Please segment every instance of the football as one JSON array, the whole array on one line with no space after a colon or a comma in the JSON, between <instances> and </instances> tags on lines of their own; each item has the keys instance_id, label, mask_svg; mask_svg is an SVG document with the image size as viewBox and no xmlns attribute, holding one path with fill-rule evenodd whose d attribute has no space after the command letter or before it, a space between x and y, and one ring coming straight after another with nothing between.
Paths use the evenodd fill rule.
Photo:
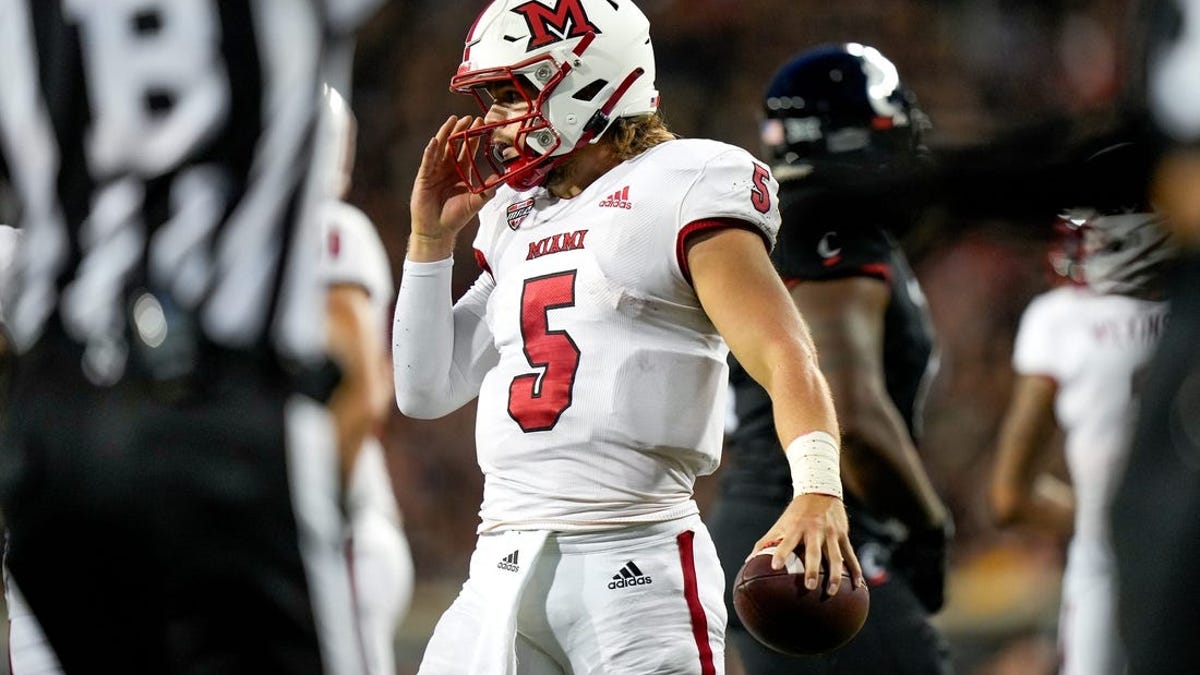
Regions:
<instances>
[{"instance_id":1,"label":"football","mask_svg":"<svg viewBox=\"0 0 1200 675\"><path fill-rule=\"evenodd\" d=\"M733 600L736 612L747 631L763 644L776 651L792 655L811 655L830 651L847 643L858 633L866 619L869 608L869 591L865 588L853 588L850 577L844 573L837 595L827 595L826 570L821 571L817 590L808 590L804 585L803 562L791 553L783 570L771 569L771 557L776 548L768 547L749 559L738 572L734 583Z\"/></svg>"}]
</instances>

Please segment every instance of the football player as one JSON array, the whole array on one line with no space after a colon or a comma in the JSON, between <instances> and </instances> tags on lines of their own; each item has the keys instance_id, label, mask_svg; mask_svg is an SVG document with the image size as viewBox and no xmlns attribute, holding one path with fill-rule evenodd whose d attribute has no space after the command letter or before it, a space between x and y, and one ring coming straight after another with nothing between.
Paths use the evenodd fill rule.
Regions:
<instances>
[{"instance_id":1,"label":"football player","mask_svg":"<svg viewBox=\"0 0 1200 675\"><path fill-rule=\"evenodd\" d=\"M917 454L922 400L936 364L934 336L926 302L893 233L907 228L916 214L905 203L905 185L924 176L923 135L929 123L892 62L872 46L848 43L819 46L794 56L777 70L765 92L761 130L765 156L780 181L781 230L773 258L795 304L810 326L822 369L831 387L842 430L842 464L852 540L871 590L871 608L861 632L847 645L826 655L799 658L778 654L755 641L731 612L729 633L746 671L755 675L856 673L929 674L949 672L948 644L928 620L942 606L949 516ZM722 478L713 517L713 529L730 588L744 550L753 535L790 496L787 462L782 461L774 420L778 403L735 361L730 377L737 421L730 434L733 460Z\"/></svg>"},{"instance_id":2,"label":"football player","mask_svg":"<svg viewBox=\"0 0 1200 675\"><path fill-rule=\"evenodd\" d=\"M633 2L604 0L494 1L473 23L452 88L477 99L483 116L449 117L425 148L411 200L412 229L396 309L392 346L400 411L418 418L438 418L477 398L476 441L485 484L477 544L462 592L441 618L426 649L420 673L538 673L723 673L725 612L721 564L693 497L695 477L712 472L719 463L730 349L775 400L781 456L791 466L792 492L742 556L776 545L772 562L778 570L794 550L803 558L807 587L816 588L819 568L826 564L837 592L843 569L860 585L862 574L849 540L839 467L840 429L805 326L768 259L779 223L775 178L746 151L719 142L676 138L662 123L648 20ZM451 267L456 238L475 215L480 223L473 244L482 273L464 296L451 303Z\"/></svg>"},{"instance_id":3,"label":"football player","mask_svg":"<svg viewBox=\"0 0 1200 675\"><path fill-rule=\"evenodd\" d=\"M990 490L992 512L1000 525L1037 525L1070 540L1062 585L1062 600L1058 623L1060 671L1064 675L1120 675L1126 672L1126 656L1116 624L1116 577L1108 517L1112 497L1126 460L1141 378L1166 323L1167 305L1163 300L1163 269L1174 253L1154 213L1147 213L1143 195L1135 196L1142 209L1114 212L1082 207L1063 214L1069 237L1079 242L1065 249L1079 252L1067 267L1055 266L1071 274L1070 281L1036 297L1025 310L1016 338L1012 364L1018 375L1000 432ZM1046 471L1056 428L1063 430L1070 485L1066 485Z\"/></svg>"},{"instance_id":4,"label":"football player","mask_svg":"<svg viewBox=\"0 0 1200 675\"><path fill-rule=\"evenodd\" d=\"M354 160L355 119L346 102L334 88L326 88L325 96L333 142L339 147L336 163L342 170L338 199L327 202L321 216L322 254L319 275L328 286L330 346L342 372L342 381L329 400L337 421L339 441L343 456L355 456L348 478L346 504L350 520L350 560L359 625L363 638L368 675L395 675L395 632L410 602L413 583L413 564L377 430L386 420L393 398L387 338L394 288L388 255L372 222L360 210L345 202Z\"/></svg>"},{"instance_id":5,"label":"football player","mask_svg":"<svg viewBox=\"0 0 1200 675\"><path fill-rule=\"evenodd\" d=\"M366 381L357 393L353 388L336 390L329 403L339 415L339 427L344 433L341 442L359 444L348 478L346 504L350 520L350 558L358 617L370 675L390 675L395 672L393 651L396 631L410 601L413 582L412 559L377 430L384 421L393 401L386 333L393 295L390 263L373 225L361 211L342 201L328 203L322 221L324 246L320 276L329 284L329 326L335 356L344 372L344 385L359 379ZM358 419L357 410L368 413Z\"/></svg>"}]
</instances>

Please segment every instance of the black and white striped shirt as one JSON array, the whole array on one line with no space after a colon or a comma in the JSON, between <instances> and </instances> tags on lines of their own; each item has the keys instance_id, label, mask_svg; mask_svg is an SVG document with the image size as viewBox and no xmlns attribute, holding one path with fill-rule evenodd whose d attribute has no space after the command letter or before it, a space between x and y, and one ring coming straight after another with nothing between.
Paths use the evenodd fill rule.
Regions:
<instances>
[{"instance_id":1,"label":"black and white striped shirt","mask_svg":"<svg viewBox=\"0 0 1200 675\"><path fill-rule=\"evenodd\" d=\"M210 342L233 349L268 347L291 358L316 354L322 338L324 306L315 273L319 248L313 206L330 191L337 168L320 136L321 83L345 84L350 34L382 0L0 0L0 161L8 167L24 234L14 290L5 309L17 349L28 349L54 320L96 357L95 367L119 377L131 301L147 291L187 314Z\"/></svg>"}]
</instances>

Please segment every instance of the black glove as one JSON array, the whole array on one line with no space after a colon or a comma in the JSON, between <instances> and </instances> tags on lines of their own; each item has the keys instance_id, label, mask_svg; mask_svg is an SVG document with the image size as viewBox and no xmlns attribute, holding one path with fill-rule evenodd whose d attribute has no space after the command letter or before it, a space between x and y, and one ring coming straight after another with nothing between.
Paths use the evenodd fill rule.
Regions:
<instances>
[{"instance_id":1,"label":"black glove","mask_svg":"<svg viewBox=\"0 0 1200 675\"><path fill-rule=\"evenodd\" d=\"M895 550L892 557L892 563L896 570L907 579L914 593L924 608L931 614L938 612L944 604L945 583L948 564L948 544L953 539L954 529L953 524L948 518L944 526L910 531L909 535Z\"/></svg>"}]
</instances>

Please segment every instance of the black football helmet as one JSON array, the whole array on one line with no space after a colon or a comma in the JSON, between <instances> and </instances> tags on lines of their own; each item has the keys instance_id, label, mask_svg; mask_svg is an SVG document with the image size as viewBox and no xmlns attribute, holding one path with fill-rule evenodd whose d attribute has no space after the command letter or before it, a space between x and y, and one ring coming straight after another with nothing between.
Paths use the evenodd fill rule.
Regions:
<instances>
[{"instance_id":1,"label":"black football helmet","mask_svg":"<svg viewBox=\"0 0 1200 675\"><path fill-rule=\"evenodd\" d=\"M902 83L895 65L874 47L853 43L818 46L796 56L783 65L770 81L763 102L761 136L766 159L780 181L811 175L819 180L822 173L852 171L861 179L891 171L924 153L922 140L930 125L927 115L918 107L915 95Z\"/></svg>"}]
</instances>

